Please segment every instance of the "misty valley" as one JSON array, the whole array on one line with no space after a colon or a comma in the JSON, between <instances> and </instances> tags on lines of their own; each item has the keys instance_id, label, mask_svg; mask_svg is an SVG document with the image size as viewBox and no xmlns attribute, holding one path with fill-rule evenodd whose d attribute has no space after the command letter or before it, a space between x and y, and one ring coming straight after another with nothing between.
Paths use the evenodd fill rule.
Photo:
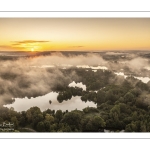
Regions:
<instances>
[{"instance_id":1,"label":"misty valley","mask_svg":"<svg viewBox=\"0 0 150 150\"><path fill-rule=\"evenodd\" d=\"M1 123L0 131L3 132L149 132L150 130L150 51L102 51L98 52L74 51L69 51L55 52L51 51L43 52L25 52L10 51L6 52L0 52L0 125ZM8 124L13 123L13 130L9 130L9 127L3 126L3 124Z\"/></svg>"}]
</instances>

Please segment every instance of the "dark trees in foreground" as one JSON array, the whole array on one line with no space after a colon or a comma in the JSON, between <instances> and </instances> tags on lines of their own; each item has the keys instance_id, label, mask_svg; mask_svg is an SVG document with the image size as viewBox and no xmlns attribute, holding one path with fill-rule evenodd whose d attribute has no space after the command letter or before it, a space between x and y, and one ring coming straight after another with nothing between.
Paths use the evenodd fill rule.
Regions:
<instances>
[{"instance_id":1,"label":"dark trees in foreground","mask_svg":"<svg viewBox=\"0 0 150 150\"><path fill-rule=\"evenodd\" d=\"M58 110L57 111L48 109L42 112L39 107L32 107L26 111L18 112L11 108L11 109L0 107L0 123L7 122L13 122L15 130L21 131L21 128L31 128L38 132L99 132L104 130L104 129L116 131L124 130L126 132L150 132L150 83L146 84L136 79L132 78L121 79L116 76L110 71L104 71L99 70L96 72L89 71L89 73L81 69L75 71L80 77L82 74L82 82L87 86L87 90L85 92L80 88L76 87L72 87L62 86L57 98L60 103L63 103L64 100L70 100L74 96L81 96L81 101L92 101L97 104L97 108L87 107L80 111L78 110L74 110L70 112L66 111Z\"/></svg>"}]
</instances>

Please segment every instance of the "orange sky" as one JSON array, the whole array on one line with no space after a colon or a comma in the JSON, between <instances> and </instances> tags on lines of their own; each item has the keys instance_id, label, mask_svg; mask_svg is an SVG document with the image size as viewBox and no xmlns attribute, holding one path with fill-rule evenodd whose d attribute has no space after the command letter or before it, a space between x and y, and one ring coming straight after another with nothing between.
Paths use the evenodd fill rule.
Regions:
<instances>
[{"instance_id":1,"label":"orange sky","mask_svg":"<svg viewBox=\"0 0 150 150\"><path fill-rule=\"evenodd\" d=\"M80 50L84 51L91 50L89 51L110 50L150 50L150 18L29 18L0 18L0 51L11 50L36 51L57 50L61 51L66 50L71 50L75 51Z\"/></svg>"}]
</instances>

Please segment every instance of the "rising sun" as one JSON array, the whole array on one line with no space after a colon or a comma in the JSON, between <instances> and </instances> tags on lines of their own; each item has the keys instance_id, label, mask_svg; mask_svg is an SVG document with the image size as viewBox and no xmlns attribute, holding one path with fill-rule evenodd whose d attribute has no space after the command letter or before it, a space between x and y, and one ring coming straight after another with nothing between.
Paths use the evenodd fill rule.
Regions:
<instances>
[{"instance_id":1,"label":"rising sun","mask_svg":"<svg viewBox=\"0 0 150 150\"><path fill-rule=\"evenodd\" d=\"M34 50L34 48L31 48L32 53Z\"/></svg>"}]
</instances>

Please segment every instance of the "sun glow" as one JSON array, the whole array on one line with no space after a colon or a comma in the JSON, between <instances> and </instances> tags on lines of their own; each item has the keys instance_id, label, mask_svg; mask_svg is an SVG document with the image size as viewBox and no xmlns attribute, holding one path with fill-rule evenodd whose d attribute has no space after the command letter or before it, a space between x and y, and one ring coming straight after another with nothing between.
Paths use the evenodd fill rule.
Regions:
<instances>
[{"instance_id":1,"label":"sun glow","mask_svg":"<svg viewBox=\"0 0 150 150\"><path fill-rule=\"evenodd\" d=\"M4 50L8 51L12 50L13 51L28 51L32 52L39 51L86 51L121 50L150 50L150 41L149 43L150 35L150 18L0 18L0 51L4 51Z\"/></svg>"},{"instance_id":2,"label":"sun glow","mask_svg":"<svg viewBox=\"0 0 150 150\"><path fill-rule=\"evenodd\" d=\"M31 48L32 53L34 50L34 48Z\"/></svg>"}]
</instances>

